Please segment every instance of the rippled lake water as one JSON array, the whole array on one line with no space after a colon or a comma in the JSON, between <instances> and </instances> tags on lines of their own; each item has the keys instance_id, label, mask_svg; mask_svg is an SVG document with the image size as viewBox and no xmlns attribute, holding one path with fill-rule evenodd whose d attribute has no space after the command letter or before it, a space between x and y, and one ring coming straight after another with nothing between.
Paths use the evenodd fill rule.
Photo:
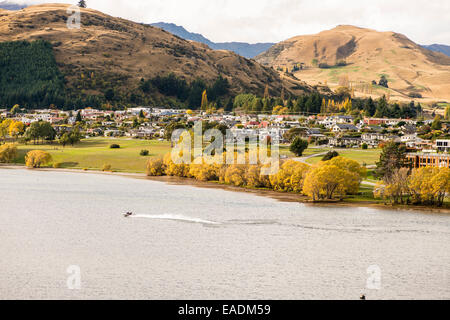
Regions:
<instances>
[{"instance_id":1,"label":"rippled lake water","mask_svg":"<svg viewBox=\"0 0 450 320\"><path fill-rule=\"evenodd\" d=\"M168 184L161 182L108 175L64 172L47 172L16 169L0 169L0 299L358 299L363 292L370 299L450 299L450 216L446 214L430 214L414 211L400 211L350 207L320 207L284 202L252 194ZM82 287L78 290L70 290L67 285L69 266L79 266ZM371 275L367 273L369 266L377 266L381 272L379 290L367 289L367 282ZM137 214L134 218L124 218L122 214L128 210Z\"/></svg>"}]
</instances>

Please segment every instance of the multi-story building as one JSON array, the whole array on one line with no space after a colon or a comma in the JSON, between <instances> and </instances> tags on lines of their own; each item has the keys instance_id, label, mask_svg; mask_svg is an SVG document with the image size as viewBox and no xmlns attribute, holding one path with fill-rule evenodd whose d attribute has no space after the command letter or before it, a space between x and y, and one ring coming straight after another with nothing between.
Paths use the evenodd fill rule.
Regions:
<instances>
[{"instance_id":1,"label":"multi-story building","mask_svg":"<svg viewBox=\"0 0 450 320\"><path fill-rule=\"evenodd\" d=\"M448 153L450 150L450 140L436 140L436 149L440 152L444 152Z\"/></svg>"},{"instance_id":2,"label":"multi-story building","mask_svg":"<svg viewBox=\"0 0 450 320\"><path fill-rule=\"evenodd\" d=\"M441 168L445 167L450 168L450 154L424 153L410 153L406 156L411 162L411 163L414 168L429 167L434 167Z\"/></svg>"}]
</instances>

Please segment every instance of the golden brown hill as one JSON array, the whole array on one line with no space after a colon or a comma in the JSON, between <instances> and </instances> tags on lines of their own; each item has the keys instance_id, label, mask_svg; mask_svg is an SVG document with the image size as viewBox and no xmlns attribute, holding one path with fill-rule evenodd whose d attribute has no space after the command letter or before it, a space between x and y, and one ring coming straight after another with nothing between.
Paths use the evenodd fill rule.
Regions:
<instances>
[{"instance_id":1,"label":"golden brown hill","mask_svg":"<svg viewBox=\"0 0 450 320\"><path fill-rule=\"evenodd\" d=\"M98 11L90 9L81 9L81 29L68 29L66 22L71 14L67 12L69 5L59 4L46 4L29 7L19 11L0 10L0 41L32 40L43 39L53 43L56 61L66 76L69 86L81 86L78 78L100 74L107 75L121 82L123 90L137 85L141 78L149 79L159 75L175 74L187 80L198 78L211 81L221 75L229 80L233 93L248 92L263 94L266 85L269 85L271 95L278 95L283 85L288 90L301 83L291 79L281 79L278 73L271 68L264 67L252 60L247 59L228 51L215 51L202 44L181 39L161 29L109 16ZM83 91L92 94L100 93L89 87L82 87ZM305 90L312 89L303 83Z\"/></svg>"},{"instance_id":2,"label":"golden brown hill","mask_svg":"<svg viewBox=\"0 0 450 320\"><path fill-rule=\"evenodd\" d=\"M351 26L338 26L336 28L313 35L298 36L282 42L255 58L260 63L281 70L302 68L294 73L296 77L310 84L325 83L332 87L347 83L354 88L356 95L381 94L389 93L392 97L400 100L408 99L411 93L421 94L425 100L450 100L450 57L425 49L413 42L403 35L392 32L383 32ZM373 80L378 81L383 74L388 78L390 90L385 90L376 86L370 86Z\"/></svg>"}]
</instances>

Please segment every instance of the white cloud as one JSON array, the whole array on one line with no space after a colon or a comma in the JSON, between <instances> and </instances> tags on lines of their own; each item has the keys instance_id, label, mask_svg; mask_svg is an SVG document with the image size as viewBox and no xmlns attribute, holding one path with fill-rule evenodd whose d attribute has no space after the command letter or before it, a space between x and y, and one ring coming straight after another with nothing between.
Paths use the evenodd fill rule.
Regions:
<instances>
[{"instance_id":1,"label":"white cloud","mask_svg":"<svg viewBox=\"0 0 450 320\"><path fill-rule=\"evenodd\" d=\"M450 45L450 39L448 17L450 17L450 0L373 0L369 1L351 0L197 0L87 0L88 7L99 10L108 14L146 23L158 22L162 21L175 23L183 26L190 31L200 33L213 41L277 42L298 35L315 33L332 28L340 24L350 24L382 31L393 31L405 34L414 41L422 44L441 43ZM43 3L40 1L10 0L21 3ZM76 3L76 0L58 0L67 3Z\"/></svg>"}]
</instances>

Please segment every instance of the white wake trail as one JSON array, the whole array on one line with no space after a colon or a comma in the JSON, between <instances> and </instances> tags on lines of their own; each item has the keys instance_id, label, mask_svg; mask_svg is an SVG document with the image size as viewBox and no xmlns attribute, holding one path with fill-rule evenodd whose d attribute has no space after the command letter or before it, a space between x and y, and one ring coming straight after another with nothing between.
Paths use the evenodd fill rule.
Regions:
<instances>
[{"instance_id":1,"label":"white wake trail","mask_svg":"<svg viewBox=\"0 0 450 320\"><path fill-rule=\"evenodd\" d=\"M165 214L161 215L134 215L130 217L133 218L141 218L159 220L167 220L195 223L214 225L219 225L220 223L202 219L198 218L189 217L181 215Z\"/></svg>"}]
</instances>

